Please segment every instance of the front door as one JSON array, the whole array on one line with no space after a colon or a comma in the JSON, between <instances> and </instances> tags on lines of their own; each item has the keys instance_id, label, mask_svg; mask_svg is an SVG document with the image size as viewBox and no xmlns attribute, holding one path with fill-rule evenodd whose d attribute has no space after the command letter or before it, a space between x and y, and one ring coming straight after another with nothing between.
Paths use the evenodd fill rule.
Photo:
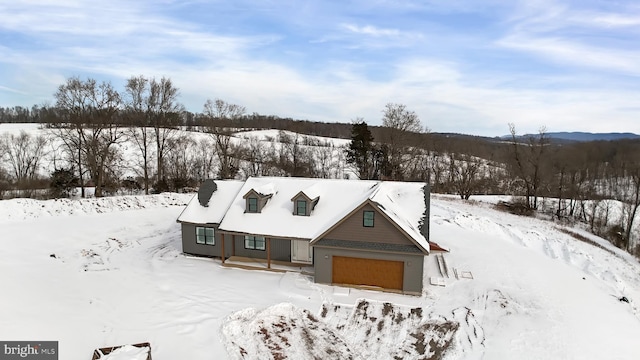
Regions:
<instances>
[{"instance_id":1,"label":"front door","mask_svg":"<svg viewBox=\"0 0 640 360\"><path fill-rule=\"evenodd\" d=\"M313 249L309 245L309 241L305 240L291 240L291 256L292 262L307 263L311 264L313 257Z\"/></svg>"}]
</instances>

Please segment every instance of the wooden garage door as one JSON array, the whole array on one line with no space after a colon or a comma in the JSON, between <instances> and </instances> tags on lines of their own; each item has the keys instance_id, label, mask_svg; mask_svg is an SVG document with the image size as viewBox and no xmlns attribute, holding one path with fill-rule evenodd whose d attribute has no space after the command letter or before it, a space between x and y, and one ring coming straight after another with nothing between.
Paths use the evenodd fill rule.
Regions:
<instances>
[{"instance_id":1,"label":"wooden garage door","mask_svg":"<svg viewBox=\"0 0 640 360\"><path fill-rule=\"evenodd\" d=\"M397 289L402 290L403 286L403 278L404 264L400 261L394 261L371 259L333 256L332 271L332 282L338 284L347 284L376 286L389 289Z\"/></svg>"}]
</instances>

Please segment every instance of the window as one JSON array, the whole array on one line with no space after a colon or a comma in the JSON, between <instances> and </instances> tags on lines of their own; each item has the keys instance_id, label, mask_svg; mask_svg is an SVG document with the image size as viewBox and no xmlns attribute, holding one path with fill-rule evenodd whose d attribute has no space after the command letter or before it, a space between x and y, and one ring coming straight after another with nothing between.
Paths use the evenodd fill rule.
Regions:
<instances>
[{"instance_id":1,"label":"window","mask_svg":"<svg viewBox=\"0 0 640 360\"><path fill-rule=\"evenodd\" d=\"M258 199L255 197L250 197L248 198L247 199L247 212L256 213L258 212Z\"/></svg>"},{"instance_id":2,"label":"window","mask_svg":"<svg viewBox=\"0 0 640 360\"><path fill-rule=\"evenodd\" d=\"M366 227L374 227L374 211L364 211L363 216L363 226Z\"/></svg>"},{"instance_id":3,"label":"window","mask_svg":"<svg viewBox=\"0 0 640 360\"><path fill-rule=\"evenodd\" d=\"M305 200L297 200L296 203L296 210L295 214L297 215L301 215L306 216L307 214L307 201Z\"/></svg>"},{"instance_id":4,"label":"window","mask_svg":"<svg viewBox=\"0 0 640 360\"><path fill-rule=\"evenodd\" d=\"M261 236L245 236L245 240L244 245L245 249L261 250L265 250L265 238Z\"/></svg>"},{"instance_id":5,"label":"window","mask_svg":"<svg viewBox=\"0 0 640 360\"><path fill-rule=\"evenodd\" d=\"M213 228L203 227L196 227L196 240L197 244L214 245L215 245L214 230Z\"/></svg>"}]
</instances>

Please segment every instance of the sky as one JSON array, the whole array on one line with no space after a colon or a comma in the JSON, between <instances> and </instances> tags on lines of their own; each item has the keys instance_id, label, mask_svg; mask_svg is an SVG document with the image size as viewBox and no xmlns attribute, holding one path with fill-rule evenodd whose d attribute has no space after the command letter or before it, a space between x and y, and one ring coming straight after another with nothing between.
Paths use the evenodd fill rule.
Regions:
<instances>
[{"instance_id":1,"label":"sky","mask_svg":"<svg viewBox=\"0 0 640 360\"><path fill-rule=\"evenodd\" d=\"M492 136L506 135L512 122L518 133L534 133L544 126L547 131L640 132L640 2L629 0L535 0L529 1L507 0L381 0L299 1L112 0L108 1L54 0L0 1L0 107L53 104L56 89L72 76L110 82L121 90L127 78L140 75L158 78L169 77L180 91L179 101L191 112L201 112L207 99L220 99L246 107L247 112L326 122L349 122L361 117L371 125L380 125L385 103L403 104L418 115L424 127L430 131Z\"/></svg>"}]
</instances>

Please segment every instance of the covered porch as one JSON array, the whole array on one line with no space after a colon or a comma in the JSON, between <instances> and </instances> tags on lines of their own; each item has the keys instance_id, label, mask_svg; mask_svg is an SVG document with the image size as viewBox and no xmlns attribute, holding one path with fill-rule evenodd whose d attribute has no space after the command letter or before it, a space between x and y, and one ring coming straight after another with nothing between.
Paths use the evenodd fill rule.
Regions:
<instances>
[{"instance_id":1,"label":"covered porch","mask_svg":"<svg viewBox=\"0 0 640 360\"><path fill-rule=\"evenodd\" d=\"M223 260L222 265L226 267L231 267L249 270L264 270L276 272L297 272L305 275L314 276L314 269L313 265L276 260L271 260L238 256L232 256Z\"/></svg>"},{"instance_id":2,"label":"covered porch","mask_svg":"<svg viewBox=\"0 0 640 360\"><path fill-rule=\"evenodd\" d=\"M224 231L218 231L220 252L219 252L223 265L237 265L259 269L272 269L288 271L302 271L306 268L311 274L313 271L313 252L308 239L278 238L273 238L265 235L251 234L247 234Z\"/></svg>"}]
</instances>

